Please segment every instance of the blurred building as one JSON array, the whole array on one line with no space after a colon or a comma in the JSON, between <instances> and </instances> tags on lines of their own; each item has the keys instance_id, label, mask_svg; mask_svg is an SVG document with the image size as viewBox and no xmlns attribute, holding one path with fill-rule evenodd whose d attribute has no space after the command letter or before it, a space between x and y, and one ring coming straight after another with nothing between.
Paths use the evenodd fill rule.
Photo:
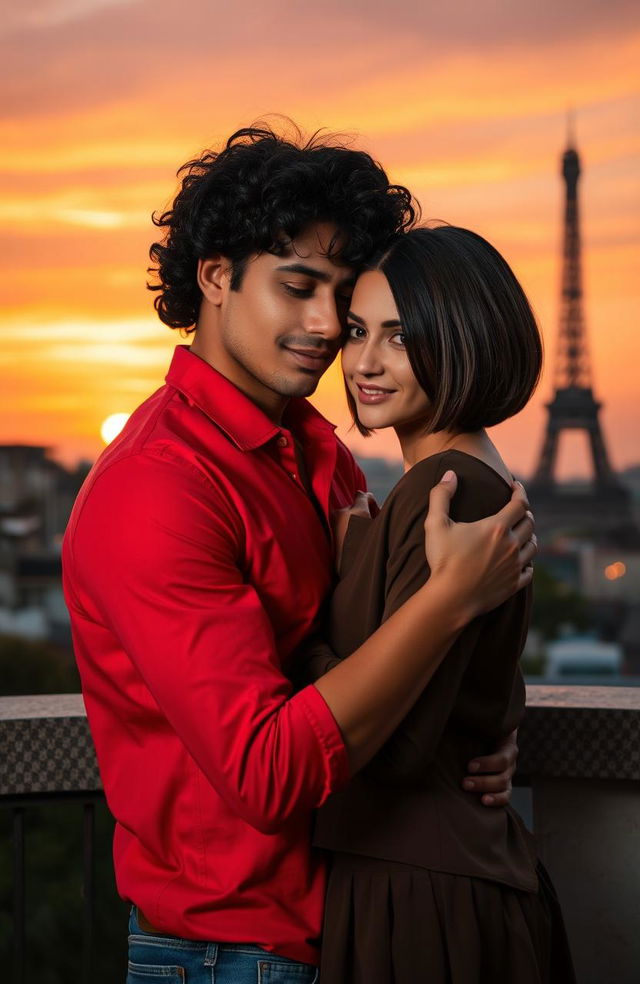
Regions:
<instances>
[{"instance_id":1,"label":"blurred building","mask_svg":"<svg viewBox=\"0 0 640 984\"><path fill-rule=\"evenodd\" d=\"M65 644L69 643L69 621L62 594L60 553L62 538L76 495L90 467L86 462L74 470L67 470L50 456L50 449L44 446L11 444L0 446L0 632L29 638L48 639Z\"/></svg>"},{"instance_id":2,"label":"blurred building","mask_svg":"<svg viewBox=\"0 0 640 984\"><path fill-rule=\"evenodd\" d=\"M403 475L403 467L401 462L390 462L386 459L377 457L357 456L358 463L364 472L367 479L368 489L374 495L378 505L382 505L391 490Z\"/></svg>"}]
</instances>

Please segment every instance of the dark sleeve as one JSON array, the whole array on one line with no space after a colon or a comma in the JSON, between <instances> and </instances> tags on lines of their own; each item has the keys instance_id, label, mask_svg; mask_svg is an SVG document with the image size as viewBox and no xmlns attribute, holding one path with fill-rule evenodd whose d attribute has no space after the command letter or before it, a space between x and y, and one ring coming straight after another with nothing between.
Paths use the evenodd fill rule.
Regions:
<instances>
[{"instance_id":1,"label":"dark sleeve","mask_svg":"<svg viewBox=\"0 0 640 984\"><path fill-rule=\"evenodd\" d=\"M341 662L341 657L336 654L321 633L311 636L298 648L290 677L296 691L308 685L313 683Z\"/></svg>"},{"instance_id":2,"label":"dark sleeve","mask_svg":"<svg viewBox=\"0 0 640 984\"><path fill-rule=\"evenodd\" d=\"M293 661L290 676L295 689L300 689L306 685L311 684L339 664L345 656L337 654L331 646L324 632L319 631L309 636L298 648ZM343 544L340 572L343 578L354 564L362 548L366 545L371 519L355 515L350 517Z\"/></svg>"},{"instance_id":3,"label":"dark sleeve","mask_svg":"<svg viewBox=\"0 0 640 984\"><path fill-rule=\"evenodd\" d=\"M482 621L477 618L463 633L451 649L412 709L390 738L363 771L377 780L392 783L406 783L421 776L432 760L452 711L464 675L481 629ZM438 482L449 464L442 460L438 469L424 470L424 485L417 482L408 487L405 495L397 500L394 520L390 527L389 552L383 621L387 619L427 581L430 572L426 561L424 525L430 488ZM461 470L458 461L455 470Z\"/></svg>"}]
</instances>

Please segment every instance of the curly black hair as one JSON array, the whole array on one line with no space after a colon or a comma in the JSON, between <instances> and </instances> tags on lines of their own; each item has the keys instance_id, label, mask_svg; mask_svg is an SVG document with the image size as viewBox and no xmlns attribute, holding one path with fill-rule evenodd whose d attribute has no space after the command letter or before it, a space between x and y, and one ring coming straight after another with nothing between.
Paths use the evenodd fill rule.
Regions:
<instances>
[{"instance_id":1,"label":"curly black hair","mask_svg":"<svg viewBox=\"0 0 640 984\"><path fill-rule=\"evenodd\" d=\"M179 169L182 184L170 209L152 218L156 226L166 229L164 240L151 245L149 255L158 266L148 269L159 281L147 285L150 290L159 292L153 303L162 321L170 327L194 331L202 296L197 281L197 262L218 252L232 262L231 289L239 289L248 256L264 251L282 255L291 241L313 222L332 222L338 231L327 252L358 270L397 233L409 228L415 222L419 207L405 187L391 184L383 168L366 153L346 146L334 135L323 135L321 131L305 141L296 126L292 136L279 135L267 123L236 130L220 153L208 150Z\"/></svg>"}]
</instances>

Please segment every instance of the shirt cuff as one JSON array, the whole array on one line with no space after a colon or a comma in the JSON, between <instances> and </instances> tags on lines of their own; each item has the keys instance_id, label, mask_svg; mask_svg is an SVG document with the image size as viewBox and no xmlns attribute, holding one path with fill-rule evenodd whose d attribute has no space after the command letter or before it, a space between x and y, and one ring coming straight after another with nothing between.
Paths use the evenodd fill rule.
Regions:
<instances>
[{"instance_id":1,"label":"shirt cuff","mask_svg":"<svg viewBox=\"0 0 640 984\"><path fill-rule=\"evenodd\" d=\"M347 751L341 731L327 703L317 688L310 684L292 698L299 704L316 736L322 749L327 767L329 792L334 792L346 785L350 777L350 771Z\"/></svg>"}]
</instances>

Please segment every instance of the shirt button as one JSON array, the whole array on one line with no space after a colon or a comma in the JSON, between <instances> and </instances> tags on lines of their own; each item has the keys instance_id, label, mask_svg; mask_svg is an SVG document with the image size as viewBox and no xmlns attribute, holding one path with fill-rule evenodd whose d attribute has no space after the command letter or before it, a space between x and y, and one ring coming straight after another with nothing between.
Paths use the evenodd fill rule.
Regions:
<instances>
[{"instance_id":1,"label":"shirt button","mask_svg":"<svg viewBox=\"0 0 640 984\"><path fill-rule=\"evenodd\" d=\"M295 472L291 472L290 474L292 478L293 479L297 481L298 477L296 473Z\"/></svg>"},{"instance_id":2,"label":"shirt button","mask_svg":"<svg viewBox=\"0 0 640 984\"><path fill-rule=\"evenodd\" d=\"M287 438L283 435L281 435L278 439L277 443L280 447L284 447L288 446L288 442Z\"/></svg>"}]
</instances>

